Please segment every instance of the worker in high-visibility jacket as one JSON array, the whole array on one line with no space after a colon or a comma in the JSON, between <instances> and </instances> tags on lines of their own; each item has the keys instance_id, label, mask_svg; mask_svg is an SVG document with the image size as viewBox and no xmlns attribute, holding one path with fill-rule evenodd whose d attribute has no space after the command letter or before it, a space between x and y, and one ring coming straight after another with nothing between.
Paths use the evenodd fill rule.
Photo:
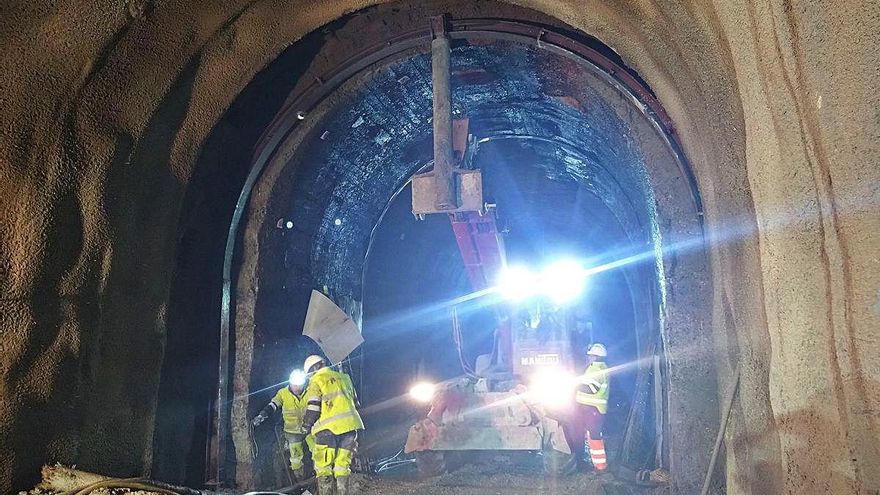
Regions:
<instances>
[{"instance_id":1,"label":"worker in high-visibility jacket","mask_svg":"<svg viewBox=\"0 0 880 495\"><path fill-rule=\"evenodd\" d=\"M314 451L314 439L303 426L303 419L307 404L304 393L306 378L305 373L299 368L290 373L288 385L278 390L273 398L252 421L253 426L257 427L278 410L282 411L284 435L288 446L290 467L293 471L297 481L304 481L307 477L304 464L305 449L304 443L308 445L310 451Z\"/></svg>"},{"instance_id":2,"label":"worker in high-visibility jacket","mask_svg":"<svg viewBox=\"0 0 880 495\"><path fill-rule=\"evenodd\" d=\"M594 468L599 471L605 471L608 466L604 442L602 435L602 427L608 408L608 402L610 387L610 380L608 367L605 361L607 357L607 351L603 344L595 343L587 351L588 365L584 373L579 377L575 400L578 404L577 413L579 428L584 430L584 443Z\"/></svg>"},{"instance_id":3,"label":"worker in high-visibility jacket","mask_svg":"<svg viewBox=\"0 0 880 495\"><path fill-rule=\"evenodd\" d=\"M319 495L348 495L350 488L351 463L357 447L357 432L365 427L357 410L357 402L355 390L350 377L343 372L327 367L325 360L316 354L305 359L304 368L310 375L309 384L306 392L307 406L303 424L310 429L315 438L313 457Z\"/></svg>"}]
</instances>

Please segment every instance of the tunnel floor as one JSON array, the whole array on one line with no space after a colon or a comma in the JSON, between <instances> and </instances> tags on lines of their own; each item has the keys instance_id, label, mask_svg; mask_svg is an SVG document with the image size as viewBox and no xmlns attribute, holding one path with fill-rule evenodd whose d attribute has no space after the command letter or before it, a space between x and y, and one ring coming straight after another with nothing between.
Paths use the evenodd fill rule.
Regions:
<instances>
[{"instance_id":1,"label":"tunnel floor","mask_svg":"<svg viewBox=\"0 0 880 495\"><path fill-rule=\"evenodd\" d=\"M390 494L446 495L452 493L464 495L497 494L501 495L552 494L580 494L587 495L611 493L653 493L649 490L639 490L606 474L599 475L593 472L575 474L570 476L552 477L544 473L537 455L492 453L480 453L467 463L440 476L421 480L413 467L405 466L381 475L358 475L353 479L355 492L369 495Z\"/></svg>"},{"instance_id":2,"label":"tunnel floor","mask_svg":"<svg viewBox=\"0 0 880 495\"><path fill-rule=\"evenodd\" d=\"M581 466L575 474L553 477L544 471L539 453L528 452L486 452L464 452L444 474L432 477L421 476L414 463L402 464L378 474L353 473L350 487L353 493L364 495L482 495L490 494L507 495L558 494L599 495L641 495L668 494L668 487L661 485L641 485L617 477L609 472L598 473ZM151 495L163 493L184 494L231 494L240 492L196 490L168 485L153 487L171 491L148 490L116 485L109 487L87 485L92 482L103 480L119 482L138 481L107 478L95 474L71 470L58 466L52 475L44 468L44 482L30 490L18 492L18 495L54 495L76 493L87 493L91 495ZM300 493L296 488L286 486L248 494L263 494ZM314 489L303 493L314 493Z\"/></svg>"}]
</instances>

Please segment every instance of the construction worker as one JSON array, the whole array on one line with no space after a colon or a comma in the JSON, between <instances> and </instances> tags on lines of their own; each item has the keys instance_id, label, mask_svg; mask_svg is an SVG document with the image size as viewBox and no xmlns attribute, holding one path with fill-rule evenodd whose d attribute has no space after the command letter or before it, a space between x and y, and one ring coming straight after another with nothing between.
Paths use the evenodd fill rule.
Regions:
<instances>
[{"instance_id":1,"label":"construction worker","mask_svg":"<svg viewBox=\"0 0 880 495\"><path fill-rule=\"evenodd\" d=\"M306 400L304 394L306 375L301 369L296 369L290 374L288 386L278 390L273 398L252 421L254 427L259 426L277 410L281 409L282 413L284 434L288 444L290 467L293 471L297 481L301 482L307 478L304 465L304 442L313 450L313 439L303 427L303 419L306 409Z\"/></svg>"},{"instance_id":2,"label":"construction worker","mask_svg":"<svg viewBox=\"0 0 880 495\"><path fill-rule=\"evenodd\" d=\"M357 431L363 429L364 425L356 408L356 394L350 377L346 374L326 366L325 360L316 354L306 358L303 369L311 376L306 394L307 406L303 421L306 428L310 429L315 438L313 457L319 495L348 495L350 488L351 463L357 446Z\"/></svg>"},{"instance_id":3,"label":"construction worker","mask_svg":"<svg viewBox=\"0 0 880 495\"><path fill-rule=\"evenodd\" d=\"M594 468L598 471L605 471L608 466L602 431L602 426L607 412L610 382L608 367L606 363L607 353L605 346L599 343L593 343L587 353L588 365L585 371L579 378L575 399L578 404L577 411L577 423L584 433L584 442Z\"/></svg>"}]
</instances>

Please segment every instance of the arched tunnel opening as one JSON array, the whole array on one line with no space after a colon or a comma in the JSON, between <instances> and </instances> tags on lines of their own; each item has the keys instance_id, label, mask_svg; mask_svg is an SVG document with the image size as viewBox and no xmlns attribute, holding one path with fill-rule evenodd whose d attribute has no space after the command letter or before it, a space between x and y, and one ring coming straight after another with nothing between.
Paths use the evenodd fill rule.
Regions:
<instances>
[{"instance_id":1,"label":"arched tunnel opening","mask_svg":"<svg viewBox=\"0 0 880 495\"><path fill-rule=\"evenodd\" d=\"M284 443L268 432L247 429L248 420L270 399L288 372L318 347L301 335L312 289L327 295L361 327L365 343L340 365L355 378L368 430L362 437L364 459L378 460L400 449L420 407L405 399L409 386L418 379L449 380L474 367L478 354L492 354L495 344L491 303L455 304L469 292L465 264L446 215L430 215L421 221L411 213L412 177L433 164L430 30L425 13L391 6L345 18L294 44L263 73L239 98L242 109L253 99L282 95L286 102L254 145L248 175L231 222L224 255L224 292L220 301L222 333L218 352L221 408L199 414L200 434L189 450L189 463L180 462L179 388L201 376L200 387L213 381L209 366L196 375L173 360L166 366L160 394L156 472L195 483L204 474L266 486L281 479L270 446ZM451 46L452 115L468 122L469 167L482 171L484 200L494 207L509 264L540 267L559 259L573 259L597 269L584 296L566 309L572 332L564 357L582 372L590 343L605 343L615 374L608 425L609 451L631 470L674 469L682 487L696 484L707 460L690 461L695 438L670 430L718 420L713 399L696 406L686 403L695 395L715 394L714 375L703 361L669 363L663 350L682 339L690 345L707 338L699 311L707 282L699 192L665 113L646 84L599 41L539 13L511 6L456 3L428 8L447 16ZM452 307L461 311L459 340L453 338ZM212 133L214 139L230 139L222 124ZM381 29L368 21L382 17ZM208 457L199 447L210 444ZM202 160L222 159L206 153Z\"/></svg>"},{"instance_id":2,"label":"arched tunnel opening","mask_svg":"<svg viewBox=\"0 0 880 495\"><path fill-rule=\"evenodd\" d=\"M353 380L343 387L365 423L354 465L357 492L372 493L701 493L875 493L880 486L878 363L878 217L877 5L870 2L644 2L636 0L398 1L388 2L285 0L211 2L134 0L97 5L60 2L8 3L0 26L0 202L0 493L34 488L34 495L81 490L100 474L123 479L137 477L210 491L295 488L278 411L261 424L254 421L309 355L319 353ZM439 33L450 42L452 157L437 152L432 46ZM315 300L363 341L342 359L330 359L330 343L303 336ZM433 213L413 214L426 179L482 198L452 215L448 196L438 193ZM585 429L578 400L607 405L600 439L582 437ZM578 282L577 294L565 302L554 301L548 272ZM504 268L530 270L521 299L508 295ZM610 394L589 371L604 351ZM522 371L535 364L561 364L552 375ZM478 235L507 259L484 257ZM566 413L547 394L576 398ZM561 329L567 333L559 350L546 337ZM493 407L461 408L494 395ZM489 421L484 411L504 411Z\"/></svg>"}]
</instances>

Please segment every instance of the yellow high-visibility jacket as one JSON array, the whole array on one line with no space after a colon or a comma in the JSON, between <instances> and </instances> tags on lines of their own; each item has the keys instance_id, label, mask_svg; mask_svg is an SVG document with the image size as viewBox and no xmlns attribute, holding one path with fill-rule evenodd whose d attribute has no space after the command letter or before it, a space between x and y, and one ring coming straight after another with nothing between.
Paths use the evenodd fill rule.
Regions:
<instances>
[{"instance_id":1,"label":"yellow high-visibility jacket","mask_svg":"<svg viewBox=\"0 0 880 495\"><path fill-rule=\"evenodd\" d=\"M278 391L271 401L276 407L281 409L283 420L285 433L296 434L300 434L304 433L303 427L303 417L307 406L306 395L298 396L291 392L288 386L278 390Z\"/></svg>"},{"instance_id":2,"label":"yellow high-visibility jacket","mask_svg":"<svg viewBox=\"0 0 880 495\"><path fill-rule=\"evenodd\" d=\"M312 435L326 429L336 435L365 428L356 406L356 394L351 379L347 374L326 367L320 369L312 375L306 394L307 402L306 427L311 426ZM309 425L309 421L314 421L314 425Z\"/></svg>"},{"instance_id":3,"label":"yellow high-visibility jacket","mask_svg":"<svg viewBox=\"0 0 880 495\"><path fill-rule=\"evenodd\" d=\"M606 414L610 387L610 382L607 363L596 361L588 366L584 373L580 376L575 399L577 403L594 407L602 414Z\"/></svg>"}]
</instances>

